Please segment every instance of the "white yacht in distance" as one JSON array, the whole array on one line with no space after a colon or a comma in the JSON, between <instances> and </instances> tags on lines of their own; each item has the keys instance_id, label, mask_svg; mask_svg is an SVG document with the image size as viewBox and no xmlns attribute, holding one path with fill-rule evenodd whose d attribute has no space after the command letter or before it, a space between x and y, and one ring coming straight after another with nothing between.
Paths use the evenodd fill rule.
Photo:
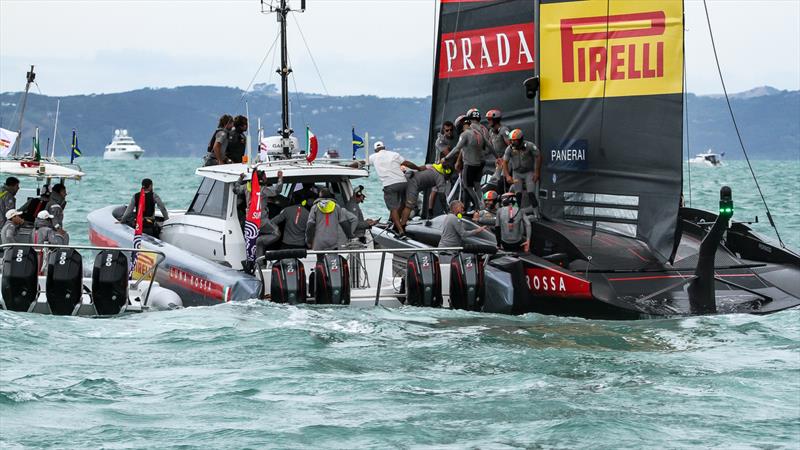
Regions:
<instances>
[{"instance_id":1,"label":"white yacht in distance","mask_svg":"<svg viewBox=\"0 0 800 450\"><path fill-rule=\"evenodd\" d=\"M144 151L141 147L137 145L126 129L118 129L114 131L114 136L110 144L106 146L103 158L106 160L137 160L143 155Z\"/></svg>"},{"instance_id":2,"label":"white yacht in distance","mask_svg":"<svg viewBox=\"0 0 800 450\"><path fill-rule=\"evenodd\" d=\"M695 157L690 159L688 163L710 167L719 167L724 165L722 159L726 152L722 152L721 154L713 153L711 149L709 149L704 153L700 153Z\"/></svg>"}]
</instances>

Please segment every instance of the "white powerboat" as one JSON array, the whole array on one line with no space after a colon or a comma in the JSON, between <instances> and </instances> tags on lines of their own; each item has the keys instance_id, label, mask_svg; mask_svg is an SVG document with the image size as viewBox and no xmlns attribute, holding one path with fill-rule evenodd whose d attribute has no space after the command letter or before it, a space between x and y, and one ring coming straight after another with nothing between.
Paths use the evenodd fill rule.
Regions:
<instances>
[{"instance_id":1,"label":"white powerboat","mask_svg":"<svg viewBox=\"0 0 800 450\"><path fill-rule=\"evenodd\" d=\"M701 165L707 167L719 167L724 165L722 159L725 154L724 152L720 154L714 153L710 148L704 153L698 153L695 157L690 159L689 162L690 164Z\"/></svg>"},{"instance_id":2,"label":"white powerboat","mask_svg":"<svg viewBox=\"0 0 800 450\"><path fill-rule=\"evenodd\" d=\"M136 144L133 138L128 134L128 130L124 129L118 129L114 131L114 136L110 144L105 147L105 151L103 157L106 160L137 160L143 155L144 151L140 146Z\"/></svg>"}]
</instances>

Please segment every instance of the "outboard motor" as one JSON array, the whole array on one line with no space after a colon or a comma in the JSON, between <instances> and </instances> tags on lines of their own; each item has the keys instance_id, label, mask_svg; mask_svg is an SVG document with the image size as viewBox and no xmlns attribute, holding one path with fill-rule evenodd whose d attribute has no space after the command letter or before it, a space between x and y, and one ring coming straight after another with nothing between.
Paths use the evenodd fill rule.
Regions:
<instances>
[{"instance_id":1,"label":"outboard motor","mask_svg":"<svg viewBox=\"0 0 800 450\"><path fill-rule=\"evenodd\" d=\"M92 296L94 305L99 315L117 315L128 302L128 293L129 269L127 256L119 250L105 250L96 255L92 275Z\"/></svg>"},{"instance_id":2,"label":"outboard motor","mask_svg":"<svg viewBox=\"0 0 800 450\"><path fill-rule=\"evenodd\" d=\"M406 304L416 306L437 307L441 307L442 303L442 289L441 270L438 256L430 252L417 252L407 259L406 274Z\"/></svg>"},{"instance_id":3,"label":"outboard motor","mask_svg":"<svg viewBox=\"0 0 800 450\"><path fill-rule=\"evenodd\" d=\"M273 302L295 304L306 302L306 284L305 269L301 261L295 258L286 258L274 263L272 267L270 287L270 297Z\"/></svg>"},{"instance_id":4,"label":"outboard motor","mask_svg":"<svg viewBox=\"0 0 800 450\"><path fill-rule=\"evenodd\" d=\"M483 271L481 265L481 261L478 255L470 253L461 252L452 257L450 268L450 303L452 308L457 309L465 309L475 311L479 311L483 305L482 276Z\"/></svg>"},{"instance_id":5,"label":"outboard motor","mask_svg":"<svg viewBox=\"0 0 800 450\"><path fill-rule=\"evenodd\" d=\"M48 257L48 267L46 283L46 295L48 304L54 315L71 315L76 305L80 304L83 291L82 276L83 276L82 257L75 249L61 248L50 253Z\"/></svg>"},{"instance_id":6,"label":"outboard motor","mask_svg":"<svg viewBox=\"0 0 800 450\"><path fill-rule=\"evenodd\" d=\"M7 310L22 312L27 312L32 304L36 301L38 294L38 257L36 251L33 247L11 247L6 249L3 257L2 278L2 296Z\"/></svg>"},{"instance_id":7,"label":"outboard motor","mask_svg":"<svg viewBox=\"0 0 800 450\"><path fill-rule=\"evenodd\" d=\"M314 285L315 300L317 304L337 304L350 305L350 300L349 268L347 261L343 256L335 254L320 255L315 266Z\"/></svg>"}]
</instances>

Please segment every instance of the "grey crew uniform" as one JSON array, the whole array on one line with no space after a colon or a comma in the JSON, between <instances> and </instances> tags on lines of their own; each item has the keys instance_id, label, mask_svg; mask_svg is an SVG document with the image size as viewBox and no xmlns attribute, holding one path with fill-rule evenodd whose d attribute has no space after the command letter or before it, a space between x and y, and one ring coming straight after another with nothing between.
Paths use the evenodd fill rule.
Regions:
<instances>
[{"instance_id":1,"label":"grey crew uniform","mask_svg":"<svg viewBox=\"0 0 800 450\"><path fill-rule=\"evenodd\" d=\"M531 224L527 215L518 208L509 205L498 209L496 217L496 226L499 227L501 243L511 245L520 245L526 242L531 237Z\"/></svg>"},{"instance_id":2,"label":"grey crew uniform","mask_svg":"<svg viewBox=\"0 0 800 450\"><path fill-rule=\"evenodd\" d=\"M439 155L437 159L441 157L441 156L446 150L448 153L454 149L459 139L454 135L453 137L449 138L440 132L438 135L434 145Z\"/></svg>"},{"instance_id":3,"label":"grey crew uniform","mask_svg":"<svg viewBox=\"0 0 800 450\"><path fill-rule=\"evenodd\" d=\"M20 226L14 224L11 220L7 220L6 222L0 230L0 243L4 244L23 243L28 243L25 239L18 240L18 234Z\"/></svg>"},{"instance_id":4,"label":"grey crew uniform","mask_svg":"<svg viewBox=\"0 0 800 450\"><path fill-rule=\"evenodd\" d=\"M46 210L54 217L51 220L54 230L63 230L64 209L66 205L66 201L63 196L55 192L51 192L50 199L46 206ZM68 241L68 236L65 231L63 237Z\"/></svg>"},{"instance_id":5,"label":"grey crew uniform","mask_svg":"<svg viewBox=\"0 0 800 450\"><path fill-rule=\"evenodd\" d=\"M489 147L491 148L492 160L496 160L504 157L505 151L509 144L509 135L510 131L508 127L501 125L496 132L493 128L489 128ZM495 167L491 180L495 185L499 182L502 176L502 167Z\"/></svg>"},{"instance_id":6,"label":"grey crew uniform","mask_svg":"<svg viewBox=\"0 0 800 450\"><path fill-rule=\"evenodd\" d=\"M213 149L216 143L220 143L220 153L224 159L225 158L230 135L228 130L223 128L218 128L216 131L209 148L206 156L204 165L207 166L216 165L218 162L216 155Z\"/></svg>"},{"instance_id":7,"label":"grey crew uniform","mask_svg":"<svg viewBox=\"0 0 800 450\"><path fill-rule=\"evenodd\" d=\"M406 206L413 209L418 201L419 193L427 189L432 189L436 192L447 193L446 181L443 175L431 167L423 170L414 172L411 176L407 184L406 197Z\"/></svg>"},{"instance_id":8,"label":"grey crew uniform","mask_svg":"<svg viewBox=\"0 0 800 450\"><path fill-rule=\"evenodd\" d=\"M15 195L8 191L6 186L0 186L0 228L4 225L6 221L6 213L10 210L16 208L16 200Z\"/></svg>"},{"instance_id":9,"label":"grey crew uniform","mask_svg":"<svg viewBox=\"0 0 800 450\"><path fill-rule=\"evenodd\" d=\"M479 228L469 231L465 230L464 223L454 214L450 213L445 216L442 233L438 247L462 247L466 238L471 236L475 236L481 232Z\"/></svg>"},{"instance_id":10,"label":"grey crew uniform","mask_svg":"<svg viewBox=\"0 0 800 450\"><path fill-rule=\"evenodd\" d=\"M534 184L535 167L539 154L539 150L536 145L529 141L524 141L523 149L516 150L510 145L505 149L504 160L508 162L510 171L513 177L516 181L513 186L515 192L519 192L536 193L536 188Z\"/></svg>"},{"instance_id":11,"label":"grey crew uniform","mask_svg":"<svg viewBox=\"0 0 800 450\"><path fill-rule=\"evenodd\" d=\"M67 245L69 244L69 235L56 233L52 226L51 219L39 219L37 218L34 223L33 243L40 244Z\"/></svg>"},{"instance_id":12,"label":"grey crew uniform","mask_svg":"<svg viewBox=\"0 0 800 450\"><path fill-rule=\"evenodd\" d=\"M308 209L304 206L297 204L285 208L273 219L273 223L277 226L283 225L283 231L282 242L283 246L287 247L306 248L306 231L309 214Z\"/></svg>"},{"instance_id":13,"label":"grey crew uniform","mask_svg":"<svg viewBox=\"0 0 800 450\"><path fill-rule=\"evenodd\" d=\"M486 141L484 135L478 130L471 128L461 133L456 147L453 150L445 159L450 163L454 163L458 155L462 155L463 168L461 178L461 182L465 192L469 196L471 201L478 209L482 208L482 200L480 194L481 190L480 185L481 181L484 152L486 145Z\"/></svg>"},{"instance_id":14,"label":"grey crew uniform","mask_svg":"<svg viewBox=\"0 0 800 450\"><path fill-rule=\"evenodd\" d=\"M311 246L312 250L334 250L339 248L344 242L343 235L351 239L356 226L356 216L345 209L340 207L331 199L317 199L310 211L306 231L306 240Z\"/></svg>"}]
</instances>

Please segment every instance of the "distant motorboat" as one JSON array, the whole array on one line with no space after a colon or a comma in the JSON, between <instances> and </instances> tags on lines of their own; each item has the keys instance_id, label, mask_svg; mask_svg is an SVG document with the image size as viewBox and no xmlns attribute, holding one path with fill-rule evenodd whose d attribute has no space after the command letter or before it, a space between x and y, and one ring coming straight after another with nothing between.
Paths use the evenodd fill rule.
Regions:
<instances>
[{"instance_id":1,"label":"distant motorboat","mask_svg":"<svg viewBox=\"0 0 800 450\"><path fill-rule=\"evenodd\" d=\"M722 159L726 153L722 152L721 154L714 153L710 148L704 153L698 153L695 157L690 159L688 163L703 165L709 167L719 167L724 165Z\"/></svg>"},{"instance_id":2,"label":"distant motorboat","mask_svg":"<svg viewBox=\"0 0 800 450\"><path fill-rule=\"evenodd\" d=\"M103 158L106 160L137 160L143 155L144 151L141 147L137 145L132 137L128 135L128 131L125 129L118 129L114 131L114 136L111 143L105 147L105 150Z\"/></svg>"}]
</instances>

